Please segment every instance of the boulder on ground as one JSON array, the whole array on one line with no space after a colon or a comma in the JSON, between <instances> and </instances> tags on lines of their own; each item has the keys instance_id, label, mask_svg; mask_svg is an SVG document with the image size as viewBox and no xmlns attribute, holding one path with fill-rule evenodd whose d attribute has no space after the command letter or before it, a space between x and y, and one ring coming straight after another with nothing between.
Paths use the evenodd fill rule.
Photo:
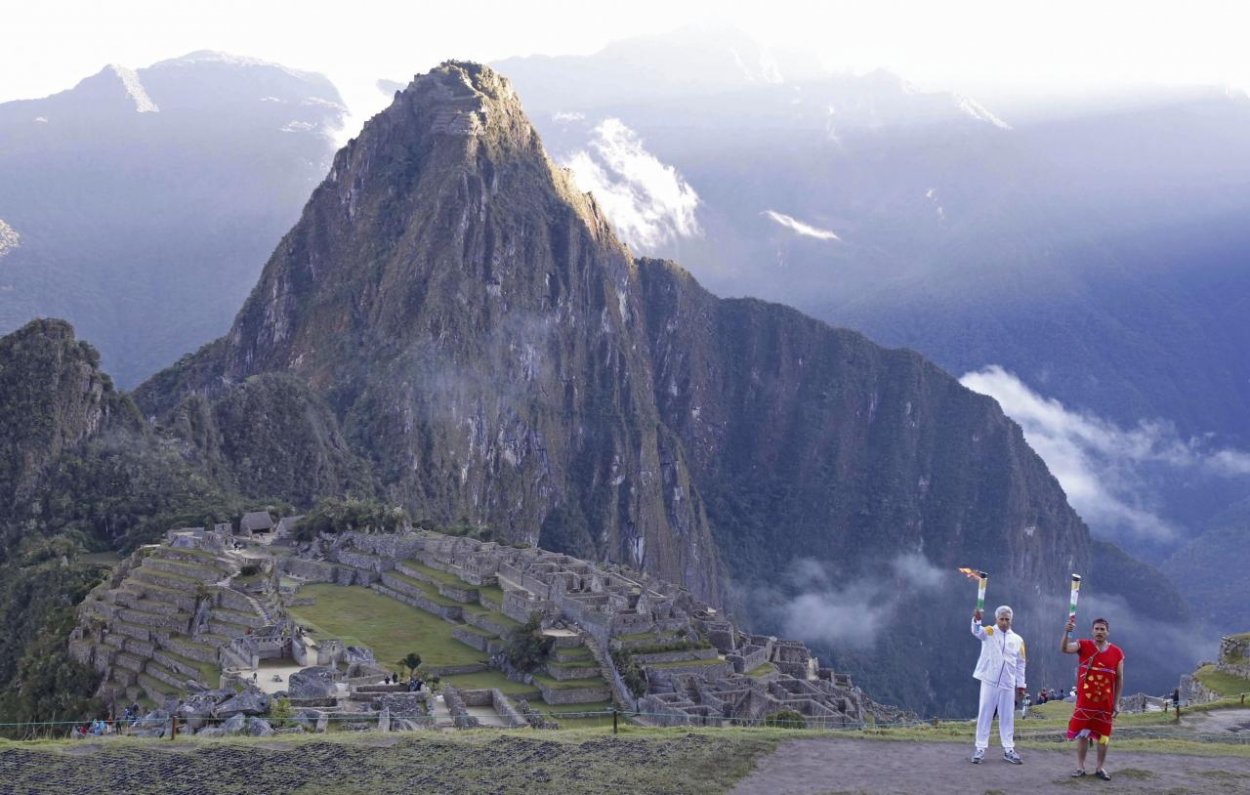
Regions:
<instances>
[{"instance_id":1,"label":"boulder on ground","mask_svg":"<svg viewBox=\"0 0 1250 795\"><path fill-rule=\"evenodd\" d=\"M315 666L302 669L290 675L288 679L288 692L291 699L313 699L334 697L337 693L338 671L334 668L322 666Z\"/></svg>"},{"instance_id":2,"label":"boulder on ground","mask_svg":"<svg viewBox=\"0 0 1250 795\"><path fill-rule=\"evenodd\" d=\"M223 734L232 735L238 734L246 728L247 718L241 713L236 713L221 724L220 728Z\"/></svg>"},{"instance_id":3,"label":"boulder on ground","mask_svg":"<svg viewBox=\"0 0 1250 795\"><path fill-rule=\"evenodd\" d=\"M269 736L274 734L274 730L269 722L261 718L255 717L250 717L247 723L247 730L250 735L260 737Z\"/></svg>"},{"instance_id":4,"label":"boulder on ground","mask_svg":"<svg viewBox=\"0 0 1250 795\"><path fill-rule=\"evenodd\" d=\"M251 716L261 715L269 712L270 702L269 696L259 690L249 688L217 706L213 713L216 717L225 718L240 714Z\"/></svg>"},{"instance_id":5,"label":"boulder on ground","mask_svg":"<svg viewBox=\"0 0 1250 795\"><path fill-rule=\"evenodd\" d=\"M301 731L311 732L315 730L318 723L324 716L323 712L319 710L308 708L297 710L293 715L292 720Z\"/></svg>"}]
</instances>

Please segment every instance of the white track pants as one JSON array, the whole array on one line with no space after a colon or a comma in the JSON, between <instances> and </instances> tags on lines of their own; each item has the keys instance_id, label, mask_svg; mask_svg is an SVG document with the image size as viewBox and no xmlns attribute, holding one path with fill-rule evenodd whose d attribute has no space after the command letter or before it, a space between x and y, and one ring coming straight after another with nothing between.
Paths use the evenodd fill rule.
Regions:
<instances>
[{"instance_id":1,"label":"white track pants","mask_svg":"<svg viewBox=\"0 0 1250 795\"><path fill-rule=\"evenodd\" d=\"M996 710L998 714L1000 739L1004 750L1014 749L1014 689L997 687L987 682L981 682L980 698L975 743L976 748L984 749L988 747L992 721Z\"/></svg>"}]
</instances>

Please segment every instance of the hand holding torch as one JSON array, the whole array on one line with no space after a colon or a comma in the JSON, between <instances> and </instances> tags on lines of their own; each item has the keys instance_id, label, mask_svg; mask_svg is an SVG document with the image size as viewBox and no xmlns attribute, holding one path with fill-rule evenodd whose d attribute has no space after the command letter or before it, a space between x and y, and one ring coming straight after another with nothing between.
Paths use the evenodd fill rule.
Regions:
<instances>
[{"instance_id":1,"label":"hand holding torch","mask_svg":"<svg viewBox=\"0 0 1250 795\"><path fill-rule=\"evenodd\" d=\"M1075 620L1081 582L1081 576L1077 574L1073 573L1071 577L1070 604L1069 611L1069 621Z\"/></svg>"},{"instance_id":2,"label":"hand holding torch","mask_svg":"<svg viewBox=\"0 0 1250 795\"><path fill-rule=\"evenodd\" d=\"M986 589L989 573L973 569L960 567L959 571L969 578L978 581L978 593L976 607L976 613L978 621L983 614Z\"/></svg>"}]
</instances>

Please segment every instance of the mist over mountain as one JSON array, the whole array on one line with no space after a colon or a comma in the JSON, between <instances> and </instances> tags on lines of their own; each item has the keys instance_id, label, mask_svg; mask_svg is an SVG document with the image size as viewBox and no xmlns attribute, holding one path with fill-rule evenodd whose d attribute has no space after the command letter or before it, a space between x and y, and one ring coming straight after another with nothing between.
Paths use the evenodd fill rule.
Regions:
<instances>
[{"instance_id":1,"label":"mist over mountain","mask_svg":"<svg viewBox=\"0 0 1250 795\"><path fill-rule=\"evenodd\" d=\"M71 89L47 98L0 103L0 298L0 331L11 331L34 317L65 317L98 346L105 365L122 386L130 386L224 331L255 279L261 263L296 217L311 188L322 178L334 148L332 135L345 111L334 87L323 77L257 61L199 51L137 70L111 65Z\"/></svg>"},{"instance_id":2,"label":"mist over mountain","mask_svg":"<svg viewBox=\"0 0 1250 795\"><path fill-rule=\"evenodd\" d=\"M572 168L580 185L608 197L604 210L635 253L675 257L715 294L780 300L836 325L858 329L880 344L912 348L1001 401L1044 457L1093 531L1147 560L1163 561L1201 531L1222 508L1250 494L1250 365L1243 353L1250 337L1246 212L1250 203L1250 102L1242 93L1200 88L1148 90L1033 106L1007 103L1001 113L953 93L921 92L891 74L795 76L761 84L728 69L715 89L683 80L681 70L648 70L604 52L589 56L504 61L556 160ZM591 76L611 66L615 78L568 94L559 88L562 71ZM676 35L647 51L654 63L677 64L688 43ZM697 44L723 54L734 44L714 41ZM1250 607L1233 620L1250 622Z\"/></svg>"}]
</instances>

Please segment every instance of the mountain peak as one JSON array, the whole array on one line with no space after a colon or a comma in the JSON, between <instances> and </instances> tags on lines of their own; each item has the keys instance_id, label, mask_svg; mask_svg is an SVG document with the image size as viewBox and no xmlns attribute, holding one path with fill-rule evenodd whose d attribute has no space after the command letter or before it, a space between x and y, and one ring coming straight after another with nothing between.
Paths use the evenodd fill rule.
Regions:
<instances>
[{"instance_id":1,"label":"mountain peak","mask_svg":"<svg viewBox=\"0 0 1250 795\"><path fill-rule=\"evenodd\" d=\"M227 371L232 380L268 369L294 367L321 385L347 377L358 359L341 354L343 340L384 340L387 348L401 347L428 332L437 336L457 327L468 338L490 321L477 314L549 310L553 288L534 284L531 262L565 259L571 246L605 269L610 285L627 282L632 260L591 198L575 189L571 177L548 158L509 81L484 65L449 61L426 74L419 75L337 155L326 179L313 194L300 221L276 250L230 332ZM427 316L426 309L457 305L462 310L452 318Z\"/></svg>"}]
</instances>

